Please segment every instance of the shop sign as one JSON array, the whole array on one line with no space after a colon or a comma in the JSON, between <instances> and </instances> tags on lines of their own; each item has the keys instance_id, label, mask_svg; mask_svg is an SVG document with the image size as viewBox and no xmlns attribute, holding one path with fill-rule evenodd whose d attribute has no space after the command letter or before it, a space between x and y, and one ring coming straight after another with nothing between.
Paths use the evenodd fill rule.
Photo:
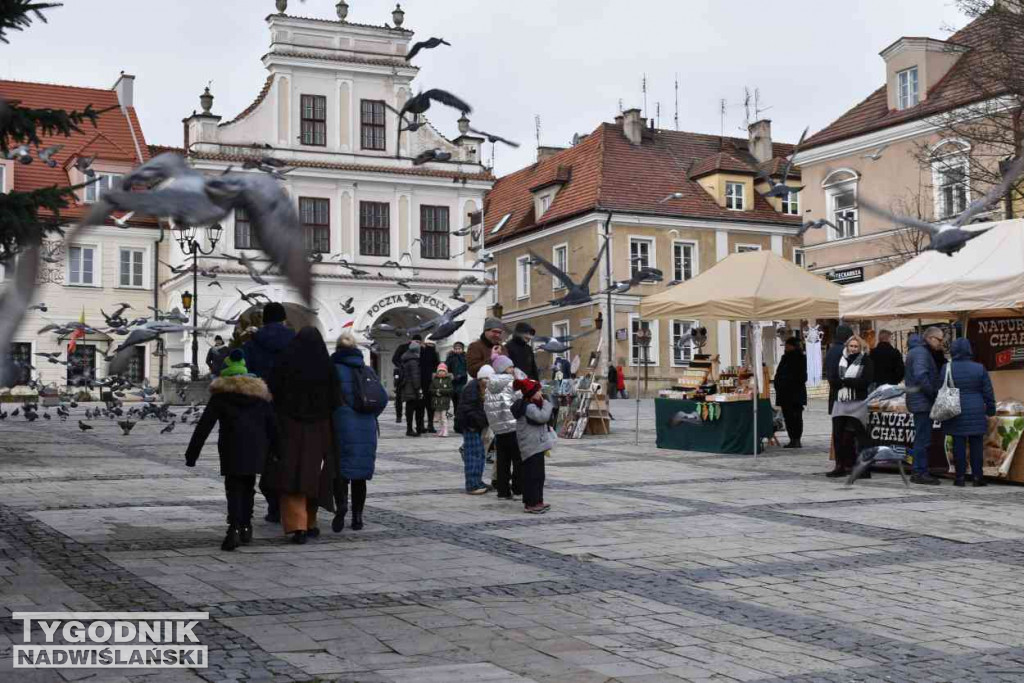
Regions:
<instances>
[{"instance_id":1,"label":"shop sign","mask_svg":"<svg viewBox=\"0 0 1024 683\"><path fill-rule=\"evenodd\" d=\"M888 446L899 455L905 457L911 450L915 434L914 414L899 412L877 412L871 411L868 415L868 431L872 442L880 446Z\"/></svg>"},{"instance_id":2,"label":"shop sign","mask_svg":"<svg viewBox=\"0 0 1024 683\"><path fill-rule=\"evenodd\" d=\"M975 354L975 359L991 371L1004 370L1024 369L1024 318L1014 317L1004 317L1002 318L979 318L969 320L967 335Z\"/></svg>"},{"instance_id":3,"label":"shop sign","mask_svg":"<svg viewBox=\"0 0 1024 683\"><path fill-rule=\"evenodd\" d=\"M403 293L386 296L380 299L368 308L367 315L375 317L379 314L394 308L431 308L442 314L449 312L450 308L444 301L429 295L420 295L413 293Z\"/></svg>"},{"instance_id":4,"label":"shop sign","mask_svg":"<svg viewBox=\"0 0 1024 683\"><path fill-rule=\"evenodd\" d=\"M588 328L593 327L594 323L593 318L588 317L580 319L580 328Z\"/></svg>"},{"instance_id":5,"label":"shop sign","mask_svg":"<svg viewBox=\"0 0 1024 683\"><path fill-rule=\"evenodd\" d=\"M621 328L616 330L615 337L617 341L624 341L628 340L628 330L625 328Z\"/></svg>"},{"instance_id":6,"label":"shop sign","mask_svg":"<svg viewBox=\"0 0 1024 683\"><path fill-rule=\"evenodd\" d=\"M831 271L826 274L827 279L838 285L843 285L864 282L864 267L854 267Z\"/></svg>"}]
</instances>

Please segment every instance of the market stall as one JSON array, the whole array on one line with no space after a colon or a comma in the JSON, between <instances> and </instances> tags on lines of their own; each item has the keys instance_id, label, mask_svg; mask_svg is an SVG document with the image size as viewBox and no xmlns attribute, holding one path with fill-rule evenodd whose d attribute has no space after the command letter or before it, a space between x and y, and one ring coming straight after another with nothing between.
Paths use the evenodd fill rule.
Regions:
<instances>
[{"instance_id":1,"label":"market stall","mask_svg":"<svg viewBox=\"0 0 1024 683\"><path fill-rule=\"evenodd\" d=\"M985 440L985 474L1024 482L1024 463L1020 435L1024 425L1024 277L1024 219L972 226L976 230L988 230L951 257L932 251L924 252L896 269L867 282L845 287L840 294L840 315L846 319L886 319L937 320L959 322L972 344L977 359L989 370L999 407L999 414L989 420L989 432ZM930 454L929 465L948 466L942 447L945 441L936 433L932 445L941 452ZM896 411L891 407L879 407L874 418L878 423L904 420L890 415Z\"/></svg>"},{"instance_id":2,"label":"market stall","mask_svg":"<svg viewBox=\"0 0 1024 683\"><path fill-rule=\"evenodd\" d=\"M639 308L643 319L661 318L709 321L714 320L749 322L754 330L759 330L762 321L838 317L840 287L769 251L734 253L696 277L643 300ZM697 400L702 415L706 403L721 405L724 419L726 403L735 429L746 435L750 449L710 452L738 452L755 454L761 450L761 438L772 433L771 406L767 400L753 401L754 396L768 397L768 386L759 361L746 359L746 367L708 379L699 387L680 387L666 397L656 399L658 447L682 448L681 443L703 443L710 447L716 444L712 434L707 440L683 433L702 429L717 430L716 421L686 421L673 426L662 416L678 413L678 399ZM751 357L760 359L761 334L755 332ZM732 446L733 440L717 442L719 447Z\"/></svg>"},{"instance_id":3,"label":"market stall","mask_svg":"<svg viewBox=\"0 0 1024 683\"><path fill-rule=\"evenodd\" d=\"M657 448L728 454L749 454L754 437L754 423L750 416L750 400L725 402L703 401L660 398L655 401L657 429ZM773 433L773 410L770 400L760 398L757 423L760 439L768 439ZM672 428L664 428L678 412L699 415L693 422L685 421Z\"/></svg>"}]
</instances>

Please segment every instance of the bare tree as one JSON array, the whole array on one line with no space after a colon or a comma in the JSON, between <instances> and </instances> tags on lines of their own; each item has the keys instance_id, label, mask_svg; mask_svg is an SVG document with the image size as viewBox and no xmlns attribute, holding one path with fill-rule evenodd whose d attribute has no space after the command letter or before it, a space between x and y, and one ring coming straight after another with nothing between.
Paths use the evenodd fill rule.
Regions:
<instances>
[{"instance_id":1,"label":"bare tree","mask_svg":"<svg viewBox=\"0 0 1024 683\"><path fill-rule=\"evenodd\" d=\"M952 36L947 49L959 55L954 70L959 83L956 93L948 93L957 100L956 106L932 115L931 120L939 127L938 136L944 139L965 141L968 145L958 149L954 144L938 148L926 143L919 144L916 155L923 168L931 168L937 183L935 220L958 212L969 203L967 188L976 198L1002 179L1006 164L1024 154L1024 0L954 0L956 7L974 20L969 27ZM1023 195L1019 184L1007 193L1001 212L1006 219L1014 217L1014 206Z\"/></svg>"},{"instance_id":2,"label":"bare tree","mask_svg":"<svg viewBox=\"0 0 1024 683\"><path fill-rule=\"evenodd\" d=\"M912 259L927 249L930 243L930 237L926 232L918 228L906 226L902 226L894 229L889 235L885 237L882 244L880 265L888 270L893 269ZM905 196L892 200L890 210L897 215L913 217L922 220L927 220L925 193L922 188L916 192L912 192Z\"/></svg>"}]
</instances>

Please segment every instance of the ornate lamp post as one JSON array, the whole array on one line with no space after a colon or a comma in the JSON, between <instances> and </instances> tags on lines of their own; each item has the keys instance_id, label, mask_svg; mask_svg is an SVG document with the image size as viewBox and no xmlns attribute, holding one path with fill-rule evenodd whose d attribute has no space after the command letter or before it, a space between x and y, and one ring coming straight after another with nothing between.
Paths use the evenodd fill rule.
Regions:
<instances>
[{"instance_id":1,"label":"ornate lamp post","mask_svg":"<svg viewBox=\"0 0 1024 683\"><path fill-rule=\"evenodd\" d=\"M187 313L191 307L192 317L192 351L191 378L194 382L199 378L198 355L198 256L203 255L209 255L214 251L223 231L221 225L216 223L206 228L207 239L210 244L209 249L204 249L197 237L198 227L184 224L175 226L176 240L184 255L192 257L193 288L191 292L186 291L182 296L182 303Z\"/></svg>"}]
</instances>

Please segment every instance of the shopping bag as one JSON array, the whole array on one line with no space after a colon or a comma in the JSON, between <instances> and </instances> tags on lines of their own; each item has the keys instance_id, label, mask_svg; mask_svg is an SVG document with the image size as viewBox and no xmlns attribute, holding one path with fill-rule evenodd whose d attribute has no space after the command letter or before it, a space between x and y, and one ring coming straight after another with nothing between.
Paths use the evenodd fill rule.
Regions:
<instances>
[{"instance_id":1,"label":"shopping bag","mask_svg":"<svg viewBox=\"0 0 1024 683\"><path fill-rule=\"evenodd\" d=\"M930 418L934 421L942 422L956 417L961 414L961 409L959 389L954 386L951 373L952 361L946 364L946 371L942 386L938 390L937 396L930 413Z\"/></svg>"}]
</instances>

